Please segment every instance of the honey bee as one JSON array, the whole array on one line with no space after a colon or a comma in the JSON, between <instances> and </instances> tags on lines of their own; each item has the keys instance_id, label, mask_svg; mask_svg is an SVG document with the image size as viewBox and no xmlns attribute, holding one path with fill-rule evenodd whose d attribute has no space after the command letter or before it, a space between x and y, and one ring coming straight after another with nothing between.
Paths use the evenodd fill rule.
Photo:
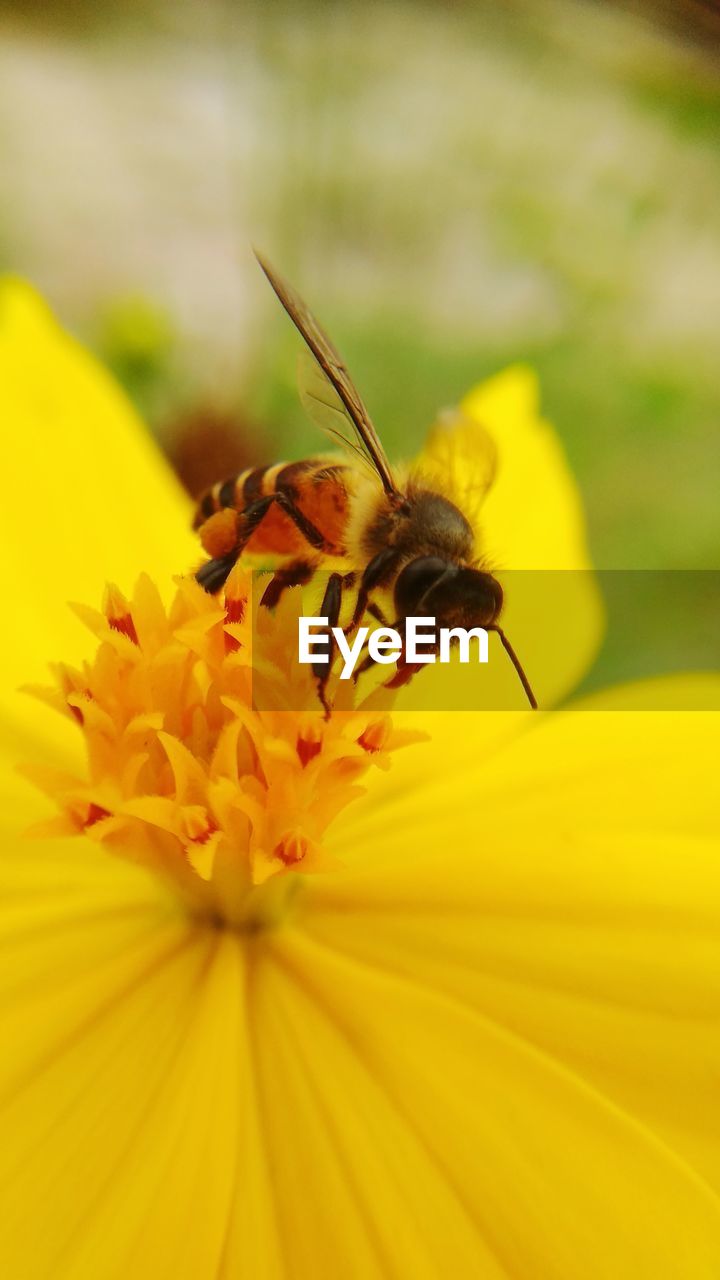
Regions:
<instances>
[{"instance_id":1,"label":"honey bee","mask_svg":"<svg viewBox=\"0 0 720 1280\"><path fill-rule=\"evenodd\" d=\"M259 253L257 259L275 293L311 353L301 385L301 398L316 423L346 450L346 458L326 456L246 470L214 486L200 499L194 525L210 558L196 573L197 582L211 595L219 591L242 553L270 556L278 566L261 602L272 609L286 588L307 583L319 569L332 565L320 610L330 629L339 623L345 590L357 591L350 630L359 625L366 612L387 626L386 618L373 596L380 592L392 599L396 619L391 625L400 632L407 617L432 615L438 627L479 627L496 632L517 673L532 708L537 706L529 681L499 622L504 592L494 575L480 565L472 522L448 497L424 483L421 475L402 478L390 464L369 415L339 353L295 291ZM400 659L389 686L405 683L418 668ZM322 705L330 666L315 669Z\"/></svg>"}]
</instances>

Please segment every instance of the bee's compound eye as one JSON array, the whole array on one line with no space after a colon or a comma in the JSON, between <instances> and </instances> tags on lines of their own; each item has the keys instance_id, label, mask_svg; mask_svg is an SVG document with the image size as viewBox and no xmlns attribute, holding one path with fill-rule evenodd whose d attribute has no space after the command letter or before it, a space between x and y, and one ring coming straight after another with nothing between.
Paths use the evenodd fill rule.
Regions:
<instances>
[{"instance_id":1,"label":"bee's compound eye","mask_svg":"<svg viewBox=\"0 0 720 1280\"><path fill-rule=\"evenodd\" d=\"M469 615L472 617L474 625L486 626L492 624L500 613L503 603L503 591L499 582L489 573L471 569L461 571L458 586Z\"/></svg>"},{"instance_id":2,"label":"bee's compound eye","mask_svg":"<svg viewBox=\"0 0 720 1280\"><path fill-rule=\"evenodd\" d=\"M453 567L438 557L421 557L412 561L401 571L396 582L394 593L396 607L399 617L417 616L418 610L422 607L423 599Z\"/></svg>"}]
</instances>

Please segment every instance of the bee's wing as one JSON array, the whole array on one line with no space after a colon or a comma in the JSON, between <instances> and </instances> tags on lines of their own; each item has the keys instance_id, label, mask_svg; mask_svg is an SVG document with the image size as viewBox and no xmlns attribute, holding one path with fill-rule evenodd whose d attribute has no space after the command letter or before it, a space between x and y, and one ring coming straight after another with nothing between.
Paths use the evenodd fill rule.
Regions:
<instances>
[{"instance_id":1,"label":"bee's wing","mask_svg":"<svg viewBox=\"0 0 720 1280\"><path fill-rule=\"evenodd\" d=\"M490 433L477 422L458 409L444 412L430 431L422 451L412 468L427 481L435 482L466 516L476 529L480 525L482 504L495 478L497 467L497 447Z\"/></svg>"},{"instance_id":2,"label":"bee's wing","mask_svg":"<svg viewBox=\"0 0 720 1280\"><path fill-rule=\"evenodd\" d=\"M366 409L337 350L294 289L256 252L257 259L276 295L303 338L317 363L316 376L311 379L304 374L301 383L301 396L313 419L327 432L366 459L378 476L386 492L396 494L397 488L389 462Z\"/></svg>"},{"instance_id":3,"label":"bee's wing","mask_svg":"<svg viewBox=\"0 0 720 1280\"><path fill-rule=\"evenodd\" d=\"M338 393L308 350L302 350L299 354L297 363L298 389L301 402L311 420L336 442L348 450L377 477L378 471L370 456L359 440L355 425Z\"/></svg>"}]
</instances>

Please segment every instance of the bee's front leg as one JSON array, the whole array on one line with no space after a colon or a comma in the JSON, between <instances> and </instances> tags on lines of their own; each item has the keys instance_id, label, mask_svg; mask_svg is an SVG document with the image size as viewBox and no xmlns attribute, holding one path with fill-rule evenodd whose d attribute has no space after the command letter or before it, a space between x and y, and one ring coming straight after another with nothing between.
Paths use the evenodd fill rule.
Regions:
<instances>
[{"instance_id":1,"label":"bee's front leg","mask_svg":"<svg viewBox=\"0 0 720 1280\"><path fill-rule=\"evenodd\" d=\"M352 631L358 626L364 614L368 609L369 601L372 591L388 582L399 563L400 558L395 547L386 547L371 559L363 572L359 588L352 620L346 631ZM385 621L380 610L375 604L370 610L375 609L374 616L385 625Z\"/></svg>"},{"instance_id":2,"label":"bee's front leg","mask_svg":"<svg viewBox=\"0 0 720 1280\"><path fill-rule=\"evenodd\" d=\"M395 673L388 681L384 682L383 687L389 689L396 689L409 684L412 679L422 668L425 664L416 662L414 663L408 663L401 656L397 664Z\"/></svg>"},{"instance_id":3,"label":"bee's front leg","mask_svg":"<svg viewBox=\"0 0 720 1280\"><path fill-rule=\"evenodd\" d=\"M373 602L368 604L366 611L369 614L384 627L388 626L387 620L383 612L377 603Z\"/></svg>"},{"instance_id":4,"label":"bee's front leg","mask_svg":"<svg viewBox=\"0 0 720 1280\"><path fill-rule=\"evenodd\" d=\"M327 700L327 685L330 678L335 652L335 643L332 634L332 628L338 625L342 604L343 578L340 573L331 573L324 593L321 608L321 617L327 617L329 648L327 663L317 661L312 663L312 669L316 679L318 696L325 712L326 719L330 714L330 707Z\"/></svg>"},{"instance_id":5,"label":"bee's front leg","mask_svg":"<svg viewBox=\"0 0 720 1280\"><path fill-rule=\"evenodd\" d=\"M394 673L388 680L383 682L382 688L395 689L408 684L413 677L426 664L418 662L407 662L402 652L398 659ZM368 653L361 663L355 670L353 678L356 683L360 675L377 665L375 659ZM399 619L392 625L391 629L400 632L404 630L404 619ZM380 615L379 619L383 626L388 625L379 610L374 614L374 606L370 605L367 611L372 613L376 616Z\"/></svg>"},{"instance_id":6,"label":"bee's front leg","mask_svg":"<svg viewBox=\"0 0 720 1280\"><path fill-rule=\"evenodd\" d=\"M365 604L363 611L369 614L383 626L387 626L387 620L382 610L375 601ZM343 581L343 588L350 592L354 588L357 576L353 571L344 576ZM357 627L362 616L356 618L354 609L353 615L350 621L343 629L345 635L350 635Z\"/></svg>"}]
</instances>

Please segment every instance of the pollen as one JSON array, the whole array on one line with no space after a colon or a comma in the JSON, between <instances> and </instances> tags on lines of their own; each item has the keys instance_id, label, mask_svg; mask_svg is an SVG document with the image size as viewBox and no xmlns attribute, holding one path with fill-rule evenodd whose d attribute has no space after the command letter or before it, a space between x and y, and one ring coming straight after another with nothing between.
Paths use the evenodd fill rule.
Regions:
<instances>
[{"instance_id":1,"label":"pollen","mask_svg":"<svg viewBox=\"0 0 720 1280\"><path fill-rule=\"evenodd\" d=\"M342 869L327 849L327 831L335 815L361 793L363 779L373 768L387 768L393 751L420 736L394 728L386 700L372 696L356 706L345 681L338 685L344 705L327 715L321 707L312 673L295 661L300 592L288 589L272 614L259 603L266 580L253 592L253 574L238 564L221 596L209 597L192 578L177 579L174 599L167 609L151 579L141 576L129 601L114 585L107 588L102 611L76 605L76 611L97 640L94 656L79 669L56 665L54 688L33 691L70 718L83 736L87 763L82 777L29 769L25 770L54 801L59 815L33 834L62 832L91 840L110 854L142 864L164 879L193 913L240 928L254 928L277 917L278 901L290 900L301 876Z\"/></svg>"}]
</instances>

